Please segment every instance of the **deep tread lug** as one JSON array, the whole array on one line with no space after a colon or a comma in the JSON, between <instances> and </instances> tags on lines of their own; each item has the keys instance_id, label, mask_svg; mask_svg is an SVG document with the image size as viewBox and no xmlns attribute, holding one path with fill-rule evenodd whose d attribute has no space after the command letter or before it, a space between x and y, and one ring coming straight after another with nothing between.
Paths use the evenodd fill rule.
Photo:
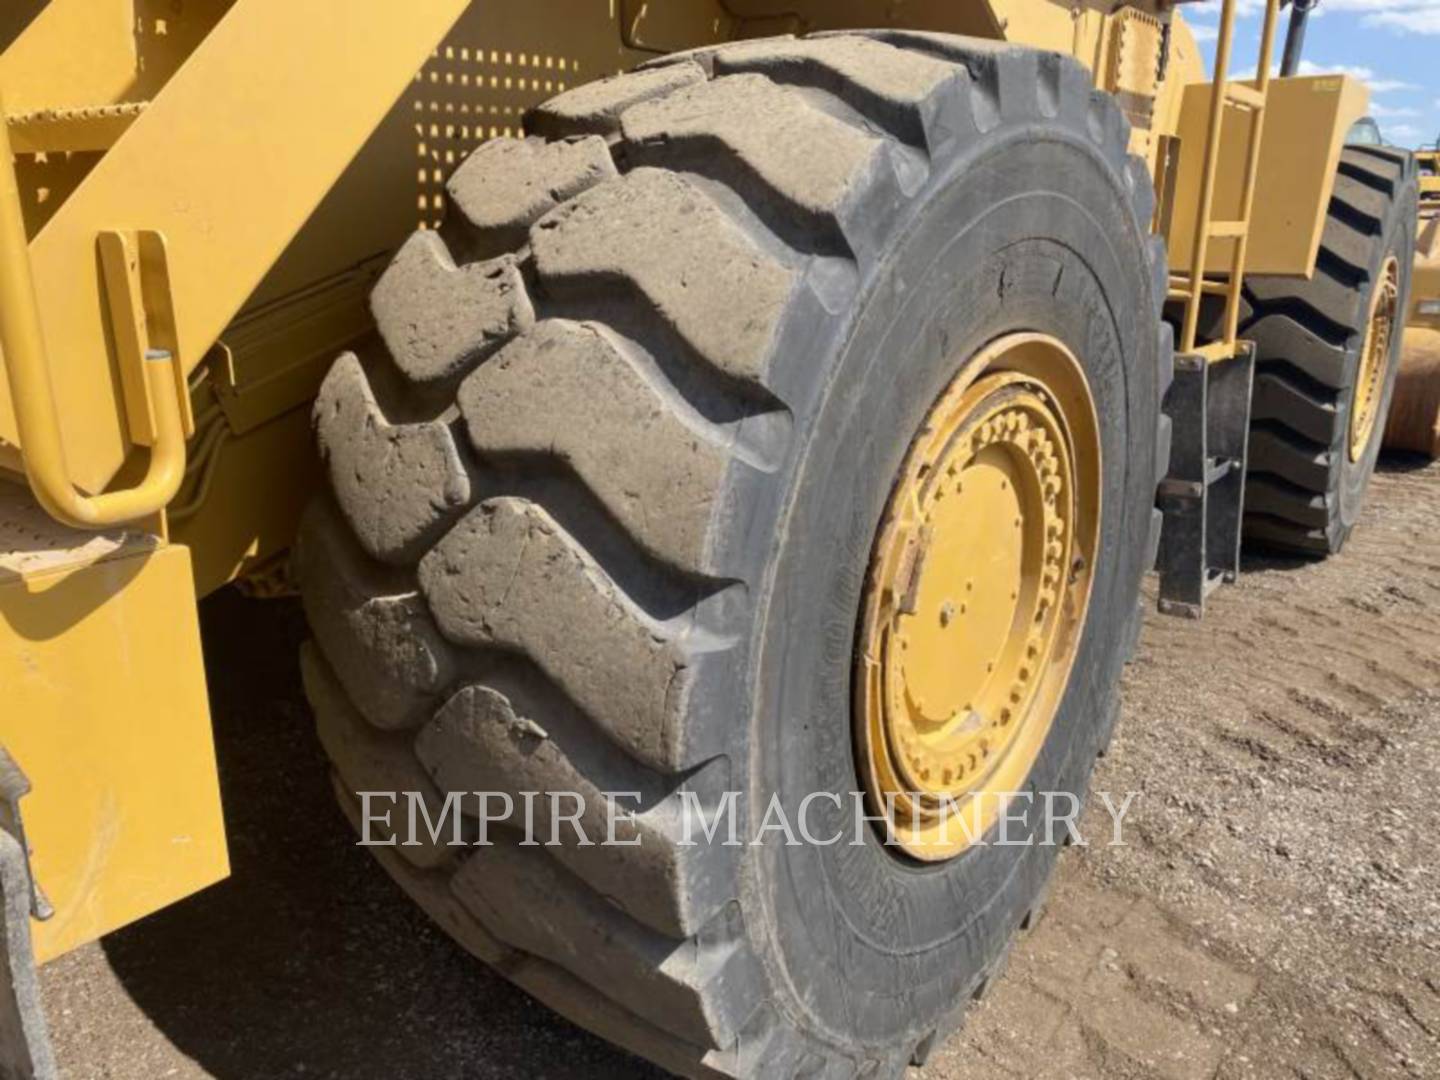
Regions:
<instances>
[{"instance_id":1,"label":"deep tread lug","mask_svg":"<svg viewBox=\"0 0 1440 1080\"><path fill-rule=\"evenodd\" d=\"M427 720L426 712L455 677L457 665L450 647L440 636L416 587L410 582L396 582L379 567L369 563L328 502L318 502L306 512L295 551L295 570L305 585L303 598L307 619L321 649L353 702L372 726L392 730L415 726Z\"/></svg>"},{"instance_id":2,"label":"deep tread lug","mask_svg":"<svg viewBox=\"0 0 1440 1080\"><path fill-rule=\"evenodd\" d=\"M533 139L493 139L484 143L456 170L445 186L448 196L469 227L466 239L472 254L482 258L492 258L519 248L527 241L529 227L554 208L586 190L619 175L605 141L596 135L556 142Z\"/></svg>"},{"instance_id":3,"label":"deep tread lug","mask_svg":"<svg viewBox=\"0 0 1440 1080\"><path fill-rule=\"evenodd\" d=\"M1330 520L1334 507L1334 497L1323 492L1311 492L1280 479L1262 473L1248 477L1246 500L1247 510L1272 516L1309 528L1324 528Z\"/></svg>"},{"instance_id":4,"label":"deep tread lug","mask_svg":"<svg viewBox=\"0 0 1440 1080\"><path fill-rule=\"evenodd\" d=\"M894 47L876 36L847 35L806 39L785 39L736 44L716 54L715 65L716 76L752 72L789 84L808 86L833 94L882 129L909 145L934 148L946 139L943 126L936 124L948 90L956 75L956 65Z\"/></svg>"},{"instance_id":5,"label":"deep tread lug","mask_svg":"<svg viewBox=\"0 0 1440 1080\"><path fill-rule=\"evenodd\" d=\"M526 118L526 131L551 138L590 134L613 137L619 134L621 116L630 107L706 80L707 72L694 62L680 62L608 78L584 85L559 95L531 111Z\"/></svg>"},{"instance_id":6,"label":"deep tread lug","mask_svg":"<svg viewBox=\"0 0 1440 1080\"><path fill-rule=\"evenodd\" d=\"M461 866L451 885L459 900L493 935L509 945L568 970L635 1015L697 1045L720 1048L732 1042L745 1018L736 1011L759 983L753 959L725 927L680 944L647 931L592 892L581 887L540 848L522 848L512 840L498 837L493 845L476 849ZM716 983L730 983L729 993L714 992Z\"/></svg>"},{"instance_id":7,"label":"deep tread lug","mask_svg":"<svg viewBox=\"0 0 1440 1080\"><path fill-rule=\"evenodd\" d=\"M1333 482L1338 466L1337 455L1328 447L1318 446L1294 435L1287 435L1273 426L1255 428L1250 435L1249 456L1252 471L1268 473L1305 488L1325 490Z\"/></svg>"},{"instance_id":8,"label":"deep tread lug","mask_svg":"<svg viewBox=\"0 0 1440 1080\"><path fill-rule=\"evenodd\" d=\"M451 847L453 813L448 821L443 814L445 801L413 755L405 751L409 738L403 734L382 732L367 724L345 692L328 663L312 645L302 647L301 668L305 692L314 710L319 738L346 792L358 800L362 792L377 793L368 834L372 841L391 847L409 863L423 869L434 869L451 863L456 848ZM422 799L431 821L438 827L445 822L438 844L417 819L408 818L401 801L412 796ZM417 823L413 844L408 832L398 828L398 821Z\"/></svg>"},{"instance_id":9,"label":"deep tread lug","mask_svg":"<svg viewBox=\"0 0 1440 1080\"><path fill-rule=\"evenodd\" d=\"M321 386L313 412L321 456L328 467L332 490L367 554L385 563L403 563L419 557L471 501L471 483L448 425L438 421L392 425L382 413L358 356L350 352L338 360Z\"/></svg>"},{"instance_id":10,"label":"deep tread lug","mask_svg":"<svg viewBox=\"0 0 1440 1080\"><path fill-rule=\"evenodd\" d=\"M411 379L422 386L456 378L534 323L534 311L514 257L507 255L489 262L458 266L438 233L423 231L412 235L375 287L370 304L378 328L395 363Z\"/></svg>"},{"instance_id":11,"label":"deep tread lug","mask_svg":"<svg viewBox=\"0 0 1440 1080\"><path fill-rule=\"evenodd\" d=\"M1323 444L1334 438L1338 416L1336 402L1332 397L1313 391L1294 378L1288 378L1278 370L1257 373L1252 404L1252 421L1269 420L1284 424L1304 438Z\"/></svg>"},{"instance_id":12,"label":"deep tread lug","mask_svg":"<svg viewBox=\"0 0 1440 1080\"><path fill-rule=\"evenodd\" d=\"M739 74L686 88L672 95L636 106L624 113L622 130L632 158L637 162L674 160L679 165L699 158L729 166L760 184L759 201L778 201L810 231L840 235L847 206L877 166L884 142L814 108L801 94L757 74ZM762 115L768 119L763 127L753 120Z\"/></svg>"},{"instance_id":13,"label":"deep tread lug","mask_svg":"<svg viewBox=\"0 0 1440 1080\"><path fill-rule=\"evenodd\" d=\"M1343 346L1336 346L1289 314L1270 314L1257 319L1244 333L1256 344L1257 355L1265 360L1284 360L1318 383L1338 391L1346 386L1350 377L1351 360Z\"/></svg>"},{"instance_id":14,"label":"deep tread lug","mask_svg":"<svg viewBox=\"0 0 1440 1080\"><path fill-rule=\"evenodd\" d=\"M527 813L518 792L577 792L583 799L584 812L579 824L588 838L616 838L612 847L551 842L570 839L573 826L553 816L575 810L571 800L536 799L531 812L534 837L575 875L634 919L676 940L695 934L717 913L712 898L722 887L729 860L725 848L682 844L682 794L673 783L640 766L588 729L588 720L572 709L532 706L491 686L470 685L457 692L417 736L416 753L439 789L516 793L509 822L523 830ZM689 778L684 786L694 795L710 795L703 778ZM627 798L610 799L613 793L627 793Z\"/></svg>"},{"instance_id":15,"label":"deep tread lug","mask_svg":"<svg viewBox=\"0 0 1440 1080\"><path fill-rule=\"evenodd\" d=\"M796 282L794 274L761 252L704 193L677 175L644 167L590 191L543 218L530 232L540 278L550 293L561 296L612 289L644 302L694 350L723 372L738 379L757 382L767 368L780 318ZM691 280L708 281L706 291L687 287Z\"/></svg>"},{"instance_id":16,"label":"deep tread lug","mask_svg":"<svg viewBox=\"0 0 1440 1080\"><path fill-rule=\"evenodd\" d=\"M595 562L540 506L522 500L502 497L480 504L420 561L419 578L442 634L457 645L512 651L528 657L633 756L654 768L674 772L690 764L692 748L676 726L690 680L686 620L663 626L640 612ZM625 679L615 679L612 672L626 672Z\"/></svg>"},{"instance_id":17,"label":"deep tread lug","mask_svg":"<svg viewBox=\"0 0 1440 1080\"><path fill-rule=\"evenodd\" d=\"M710 432L702 434L682 420L672 399L666 401L599 328L585 324L549 320L470 376L461 388L458 399L474 447L480 458L517 453L550 455L574 471L632 537L658 558L697 573L703 567L713 494L730 457ZM648 492L667 490L667 512L655 515L647 502ZM533 393L536 384L548 387L543 399Z\"/></svg>"}]
</instances>

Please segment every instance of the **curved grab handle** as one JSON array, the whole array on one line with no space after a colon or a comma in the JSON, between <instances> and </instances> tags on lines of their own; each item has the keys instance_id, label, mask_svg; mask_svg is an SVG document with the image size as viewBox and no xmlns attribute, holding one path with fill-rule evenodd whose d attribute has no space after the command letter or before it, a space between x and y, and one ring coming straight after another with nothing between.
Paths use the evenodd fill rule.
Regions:
<instances>
[{"instance_id":1,"label":"curved grab handle","mask_svg":"<svg viewBox=\"0 0 1440 1080\"><path fill-rule=\"evenodd\" d=\"M154 411L155 435L146 476L133 488L89 496L77 491L68 472L32 273L14 161L3 105L0 101L0 343L26 474L36 499L52 517L68 525L83 528L100 528L132 521L161 511L177 493L184 476L185 434L176 388L172 354L163 350L147 350L143 363L145 382Z\"/></svg>"}]
</instances>

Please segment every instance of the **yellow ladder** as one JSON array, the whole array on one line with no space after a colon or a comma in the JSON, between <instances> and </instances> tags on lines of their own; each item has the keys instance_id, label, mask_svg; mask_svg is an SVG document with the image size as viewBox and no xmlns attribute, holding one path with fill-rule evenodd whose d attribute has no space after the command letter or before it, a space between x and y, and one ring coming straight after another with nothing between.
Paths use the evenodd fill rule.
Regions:
<instances>
[{"instance_id":1,"label":"yellow ladder","mask_svg":"<svg viewBox=\"0 0 1440 1080\"><path fill-rule=\"evenodd\" d=\"M1270 74L1270 67L1280 0L1267 0L1259 56L1254 86L1228 80L1237 0L1223 0L1219 29L1199 201L1188 275L1171 273L1168 298L1186 301L1178 352L1199 354L1209 361L1225 360L1236 355L1239 307ZM1226 109L1247 109L1252 115L1242 178L1240 217L1232 220L1215 219L1213 206ZM1226 297L1222 336L1197 348L1196 337L1202 300L1206 294ZM1233 239L1232 256L1227 278L1206 278L1205 271L1209 244L1212 239Z\"/></svg>"}]
</instances>

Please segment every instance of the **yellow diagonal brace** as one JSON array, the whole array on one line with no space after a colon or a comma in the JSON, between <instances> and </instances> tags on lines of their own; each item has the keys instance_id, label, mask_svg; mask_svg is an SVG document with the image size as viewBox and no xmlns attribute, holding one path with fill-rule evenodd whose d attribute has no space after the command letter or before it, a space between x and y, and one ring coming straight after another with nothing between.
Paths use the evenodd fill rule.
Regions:
<instances>
[{"instance_id":1,"label":"yellow diagonal brace","mask_svg":"<svg viewBox=\"0 0 1440 1080\"><path fill-rule=\"evenodd\" d=\"M65 459L72 479L83 492L100 492L115 474L131 446L118 371L105 331L106 304L96 270L95 237L110 230L152 230L166 237L182 367L191 371L252 292L463 10L468 0L307 0L303 3L240 0L29 245L44 345L56 362L50 371ZM19 437L8 391L0 380L0 441L15 445Z\"/></svg>"}]
</instances>

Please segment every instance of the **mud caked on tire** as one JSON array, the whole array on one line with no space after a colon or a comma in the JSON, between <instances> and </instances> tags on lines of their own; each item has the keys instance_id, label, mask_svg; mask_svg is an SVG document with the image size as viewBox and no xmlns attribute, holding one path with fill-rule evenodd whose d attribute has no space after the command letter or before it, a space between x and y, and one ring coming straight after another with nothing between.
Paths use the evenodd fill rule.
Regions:
<instances>
[{"instance_id":1,"label":"mud caked on tire","mask_svg":"<svg viewBox=\"0 0 1440 1080\"><path fill-rule=\"evenodd\" d=\"M1340 551L1355 526L1380 449L1399 363L1415 241L1417 178L1410 152L1371 145L1343 149L1312 278L1249 277L1245 286L1246 315L1238 335L1256 343L1256 369L1245 505L1245 537L1250 544L1300 553L1326 555ZM1371 324L1382 322L1387 306L1395 315L1382 347ZM1377 351L1372 365L1365 362L1369 349Z\"/></svg>"},{"instance_id":2,"label":"mud caked on tire","mask_svg":"<svg viewBox=\"0 0 1440 1080\"><path fill-rule=\"evenodd\" d=\"M297 557L314 640L304 656L307 685L342 800L354 813L355 791L426 791L438 815L442 792L574 791L587 796L587 835L605 836L605 792L627 792L617 836L638 846L579 845L567 823L560 846L519 846L519 832L491 828L491 847L419 845L375 849L391 874L463 944L559 1012L680 1074L761 1077L890 1075L926 1052L999 968L1013 934L1033 916L1056 854L1053 846L980 846L928 868L887 849L869 826L849 842L857 771L851 736L852 653L870 553L897 473L923 417L968 356L1012 330L1050 333L1078 356L1097 411L1101 462L1098 564L1071 678L1026 787L1081 794L1113 723L1117 678L1134 633L1140 578L1154 552L1154 490L1169 451L1158 407L1171 370L1161 248L1146 235L1153 195L1117 108L1068 57L936 35L876 32L742 43L680 56L564 94L531 115L531 139L487 143L452 178L447 226L411 237L373 294L382 349L339 360L325 382L314 413L334 495L309 513ZM682 844L682 800L717 809L727 791L739 792L739 839L749 841L773 794L791 815L808 792L844 794L843 811L818 801L811 831L846 843L790 846L772 829L759 845ZM537 833L550 836L544 799L535 804Z\"/></svg>"}]
</instances>

